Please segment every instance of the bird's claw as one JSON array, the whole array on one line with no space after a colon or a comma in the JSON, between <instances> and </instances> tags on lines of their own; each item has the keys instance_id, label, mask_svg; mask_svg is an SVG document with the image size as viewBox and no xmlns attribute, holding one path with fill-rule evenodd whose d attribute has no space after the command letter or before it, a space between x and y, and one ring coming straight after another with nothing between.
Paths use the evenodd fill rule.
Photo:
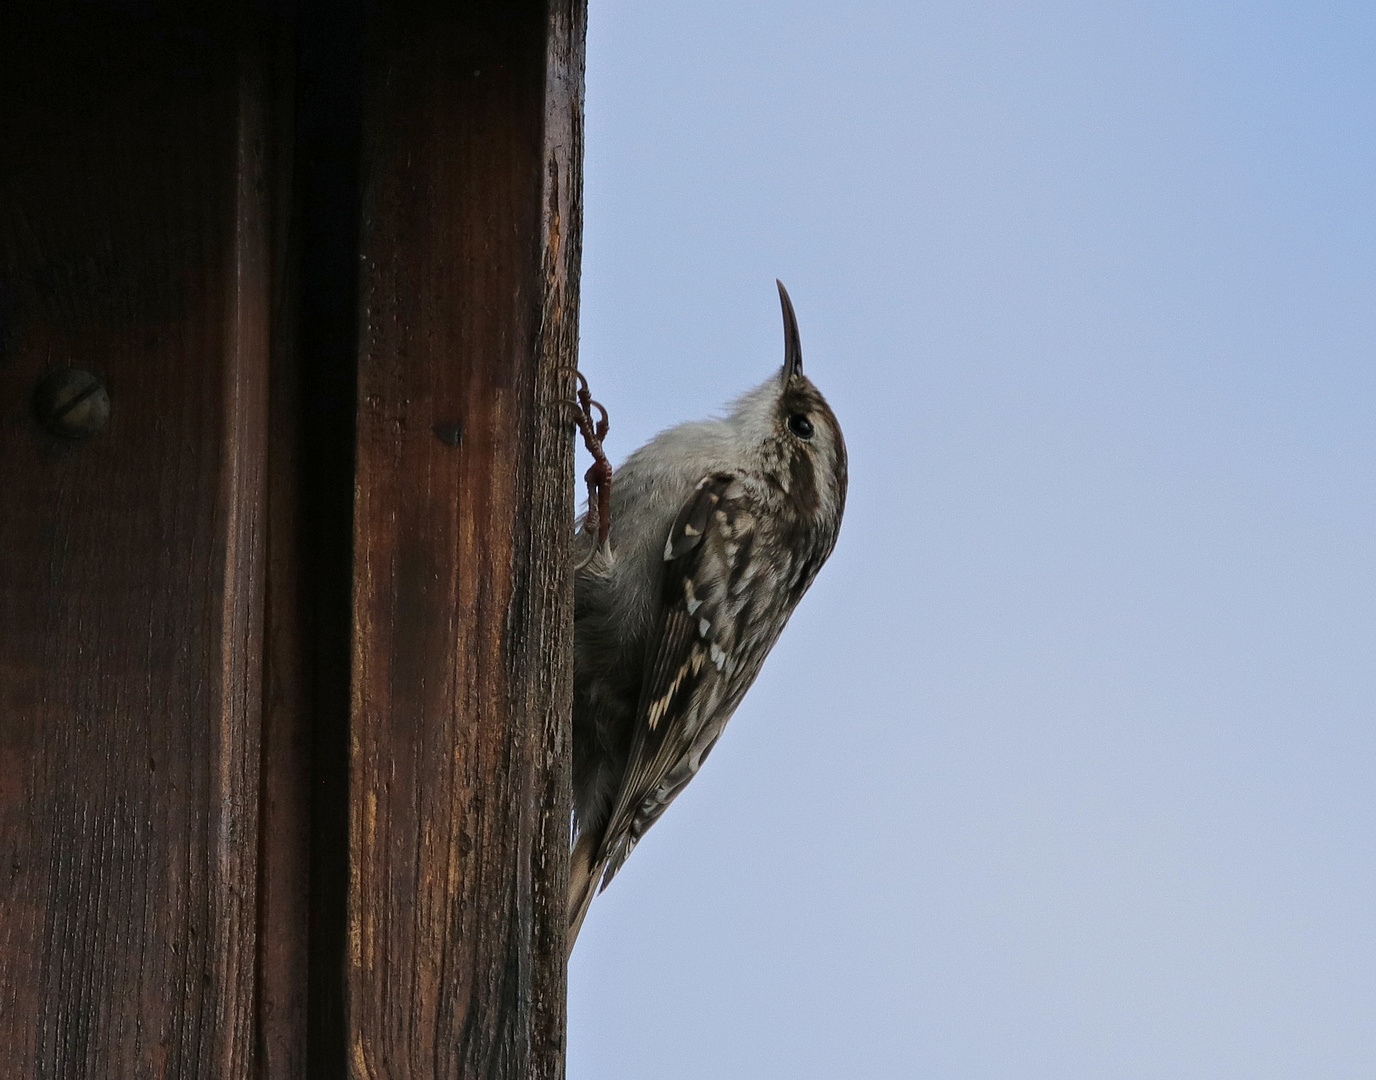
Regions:
<instances>
[{"instance_id":1,"label":"bird's claw","mask_svg":"<svg viewBox=\"0 0 1376 1080\"><path fill-rule=\"evenodd\" d=\"M610 500L612 481L612 468L601 444L610 430L609 417L605 407L593 399L585 376L576 368L563 367L559 370L572 372L578 381L577 400L560 399L561 403L571 406L575 409L574 421L583 438L585 447L594 459L584 478L588 488L588 510L584 528L596 529L597 540L588 558L576 569L581 570L589 564L599 551L607 545L610 526ZM594 421L592 411L595 407L599 417Z\"/></svg>"},{"instance_id":2,"label":"bird's claw","mask_svg":"<svg viewBox=\"0 0 1376 1080\"><path fill-rule=\"evenodd\" d=\"M597 559L599 555L606 556L610 555L610 548L609 544L599 543L594 543L587 554L581 561L577 562L573 568L575 574L580 573L587 568Z\"/></svg>"}]
</instances>

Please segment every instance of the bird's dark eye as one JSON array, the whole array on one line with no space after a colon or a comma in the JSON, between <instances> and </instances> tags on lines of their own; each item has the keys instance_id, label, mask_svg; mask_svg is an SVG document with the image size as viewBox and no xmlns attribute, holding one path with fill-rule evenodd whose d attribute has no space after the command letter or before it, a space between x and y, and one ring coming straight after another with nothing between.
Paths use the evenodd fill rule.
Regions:
<instances>
[{"instance_id":1,"label":"bird's dark eye","mask_svg":"<svg viewBox=\"0 0 1376 1080\"><path fill-rule=\"evenodd\" d=\"M799 438L806 440L812 437L814 430L813 425L806 415L799 413L793 413L788 420L788 427Z\"/></svg>"}]
</instances>

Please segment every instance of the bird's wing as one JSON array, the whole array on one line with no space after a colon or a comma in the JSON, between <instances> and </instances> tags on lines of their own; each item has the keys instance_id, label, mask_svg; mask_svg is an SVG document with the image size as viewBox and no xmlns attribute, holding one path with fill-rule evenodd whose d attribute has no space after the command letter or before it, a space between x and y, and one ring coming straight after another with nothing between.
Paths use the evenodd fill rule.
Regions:
<instances>
[{"instance_id":1,"label":"bird's wing","mask_svg":"<svg viewBox=\"0 0 1376 1080\"><path fill-rule=\"evenodd\" d=\"M636 843L698 769L759 666L760 657L740 655L748 618L755 523L735 478L729 474L710 474L702 479L677 516L666 539L658 633L649 647L628 766L599 845L602 888L611 880Z\"/></svg>"}]
</instances>

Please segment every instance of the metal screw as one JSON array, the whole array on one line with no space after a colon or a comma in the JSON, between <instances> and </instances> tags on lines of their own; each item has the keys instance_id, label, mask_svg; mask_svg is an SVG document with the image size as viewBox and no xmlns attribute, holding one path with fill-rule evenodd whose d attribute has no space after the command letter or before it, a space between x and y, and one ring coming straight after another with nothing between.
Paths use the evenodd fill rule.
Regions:
<instances>
[{"instance_id":1,"label":"metal screw","mask_svg":"<svg viewBox=\"0 0 1376 1080\"><path fill-rule=\"evenodd\" d=\"M99 378L84 369L69 368L51 373L39 383L35 393L35 405L38 418L51 433L70 439L84 439L98 432L109 419L110 401L105 387Z\"/></svg>"}]
</instances>

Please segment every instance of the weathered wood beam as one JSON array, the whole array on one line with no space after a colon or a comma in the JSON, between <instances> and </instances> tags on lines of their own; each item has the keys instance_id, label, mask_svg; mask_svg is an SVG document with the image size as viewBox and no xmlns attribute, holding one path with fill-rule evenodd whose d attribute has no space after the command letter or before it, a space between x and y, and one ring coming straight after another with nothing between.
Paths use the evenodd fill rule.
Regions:
<instances>
[{"instance_id":1,"label":"weathered wood beam","mask_svg":"<svg viewBox=\"0 0 1376 1080\"><path fill-rule=\"evenodd\" d=\"M576 359L584 4L300 3L274 23L257 2L181 5L25 5L0 34L0 844L0 1076L524 1077L562 1075L571 605L566 559L572 509L567 366ZM101 417L89 408L43 412L45 375L101 380L110 415L87 439L69 437Z\"/></svg>"},{"instance_id":2,"label":"weathered wood beam","mask_svg":"<svg viewBox=\"0 0 1376 1080\"><path fill-rule=\"evenodd\" d=\"M91 6L32 4L7 7L0 45L0 649L0 1076L248 1077L255 997L255 928L269 332L269 37L235 5L204 4L177 17ZM65 369L93 394L66 414L44 377ZM108 397L108 419L88 406Z\"/></svg>"},{"instance_id":3,"label":"weathered wood beam","mask_svg":"<svg viewBox=\"0 0 1376 1080\"><path fill-rule=\"evenodd\" d=\"M558 368L575 362L580 215L583 6L580 2L448 3L379 2L366 33L354 568L347 1001L348 1066L356 1077L553 1077L562 1076L571 614L566 552L572 523L571 426L559 402L572 383Z\"/></svg>"}]
</instances>

